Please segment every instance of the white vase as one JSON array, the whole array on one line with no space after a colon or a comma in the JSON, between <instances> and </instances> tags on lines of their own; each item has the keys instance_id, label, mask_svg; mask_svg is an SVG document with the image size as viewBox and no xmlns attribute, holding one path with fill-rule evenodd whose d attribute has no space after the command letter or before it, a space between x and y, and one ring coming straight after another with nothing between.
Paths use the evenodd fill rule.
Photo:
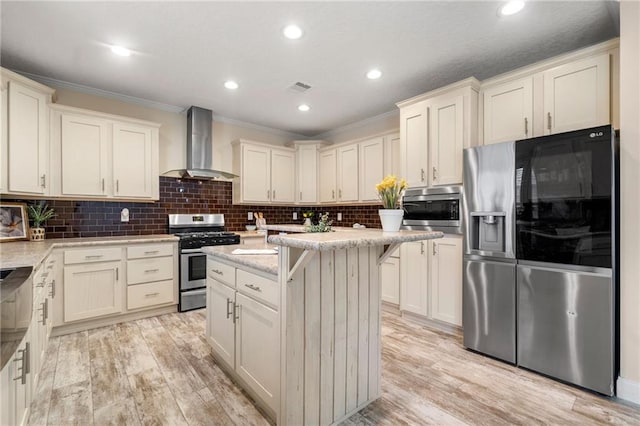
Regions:
<instances>
[{"instance_id":1,"label":"white vase","mask_svg":"<svg viewBox=\"0 0 640 426\"><path fill-rule=\"evenodd\" d=\"M402 223L404 213L404 209L379 209L379 214L382 226L384 232L398 232Z\"/></svg>"}]
</instances>

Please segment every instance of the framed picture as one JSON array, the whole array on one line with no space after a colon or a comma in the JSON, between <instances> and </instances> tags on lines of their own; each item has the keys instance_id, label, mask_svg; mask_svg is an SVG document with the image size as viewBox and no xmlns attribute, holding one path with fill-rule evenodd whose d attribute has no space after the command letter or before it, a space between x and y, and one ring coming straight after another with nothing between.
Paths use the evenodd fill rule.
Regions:
<instances>
[{"instance_id":1,"label":"framed picture","mask_svg":"<svg viewBox=\"0 0 640 426\"><path fill-rule=\"evenodd\" d=\"M24 240L28 240L29 224L26 204L22 203L18 203L0 202L0 242Z\"/></svg>"}]
</instances>

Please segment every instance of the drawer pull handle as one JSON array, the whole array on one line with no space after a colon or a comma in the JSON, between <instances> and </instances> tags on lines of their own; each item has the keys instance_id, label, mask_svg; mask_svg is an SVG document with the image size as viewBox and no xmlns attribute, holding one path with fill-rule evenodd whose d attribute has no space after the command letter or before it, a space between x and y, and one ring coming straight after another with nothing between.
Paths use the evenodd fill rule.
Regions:
<instances>
[{"instance_id":1,"label":"drawer pull handle","mask_svg":"<svg viewBox=\"0 0 640 426\"><path fill-rule=\"evenodd\" d=\"M143 271L146 273L152 273L157 272L160 270L156 268L157 269L151 269Z\"/></svg>"},{"instance_id":2,"label":"drawer pull handle","mask_svg":"<svg viewBox=\"0 0 640 426\"><path fill-rule=\"evenodd\" d=\"M19 377L12 379L15 381L20 380L22 385L26 384L26 377L30 370L30 343L26 341L24 349L19 349L18 352L21 352L21 358L15 358L13 362L20 362L21 364L17 369L21 371L21 373Z\"/></svg>"},{"instance_id":3,"label":"drawer pull handle","mask_svg":"<svg viewBox=\"0 0 640 426\"><path fill-rule=\"evenodd\" d=\"M258 292L262 292L261 288L252 284L245 284L245 288L246 287L250 289Z\"/></svg>"},{"instance_id":4,"label":"drawer pull handle","mask_svg":"<svg viewBox=\"0 0 640 426\"><path fill-rule=\"evenodd\" d=\"M159 252L159 250L154 250L150 251L145 251L144 254L155 254Z\"/></svg>"},{"instance_id":5,"label":"drawer pull handle","mask_svg":"<svg viewBox=\"0 0 640 426\"><path fill-rule=\"evenodd\" d=\"M234 308L233 319L234 325L238 319L239 321L239 315L238 311L240 307L240 305L234 303Z\"/></svg>"},{"instance_id":6,"label":"drawer pull handle","mask_svg":"<svg viewBox=\"0 0 640 426\"><path fill-rule=\"evenodd\" d=\"M103 255L87 255L86 254L85 259L97 259L103 257Z\"/></svg>"},{"instance_id":7,"label":"drawer pull handle","mask_svg":"<svg viewBox=\"0 0 640 426\"><path fill-rule=\"evenodd\" d=\"M52 280L51 285L50 297L53 298L55 298L55 284L56 284L55 280L56 279Z\"/></svg>"},{"instance_id":8,"label":"drawer pull handle","mask_svg":"<svg viewBox=\"0 0 640 426\"><path fill-rule=\"evenodd\" d=\"M145 297L154 297L159 295L161 293L157 292L153 292L155 293L151 293L145 294Z\"/></svg>"},{"instance_id":9,"label":"drawer pull handle","mask_svg":"<svg viewBox=\"0 0 640 426\"><path fill-rule=\"evenodd\" d=\"M220 275L224 275L225 274L221 271L216 269L212 269L211 271L216 274Z\"/></svg>"}]
</instances>

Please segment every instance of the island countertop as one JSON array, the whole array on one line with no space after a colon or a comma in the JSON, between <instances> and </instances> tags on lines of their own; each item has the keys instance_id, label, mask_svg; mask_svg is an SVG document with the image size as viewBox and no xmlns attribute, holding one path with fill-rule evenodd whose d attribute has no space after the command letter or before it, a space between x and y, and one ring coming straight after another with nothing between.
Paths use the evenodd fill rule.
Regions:
<instances>
[{"instance_id":1,"label":"island countertop","mask_svg":"<svg viewBox=\"0 0 640 426\"><path fill-rule=\"evenodd\" d=\"M273 235L268 237L268 242L275 245L298 248L308 250L329 251L343 249L387 245L407 242L442 238L444 234L441 232L425 231L414 231L384 232L380 229L374 229L370 228L362 229L353 229L343 228L334 232L316 233L303 233L279 235Z\"/></svg>"},{"instance_id":2,"label":"island countertop","mask_svg":"<svg viewBox=\"0 0 640 426\"><path fill-rule=\"evenodd\" d=\"M229 245L211 246L203 247L202 250L205 254L248 267L274 275L278 275L278 254L272 254L249 255L241 254L231 254L235 249L274 249L278 247L262 242L256 243L249 243L242 245Z\"/></svg>"}]
</instances>

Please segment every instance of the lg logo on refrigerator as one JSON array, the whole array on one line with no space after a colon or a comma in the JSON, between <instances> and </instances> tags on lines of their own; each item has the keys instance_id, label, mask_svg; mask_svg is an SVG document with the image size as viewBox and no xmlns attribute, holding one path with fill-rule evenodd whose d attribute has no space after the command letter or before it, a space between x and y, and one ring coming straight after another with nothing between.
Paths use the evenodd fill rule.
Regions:
<instances>
[{"instance_id":1,"label":"lg logo on refrigerator","mask_svg":"<svg viewBox=\"0 0 640 426\"><path fill-rule=\"evenodd\" d=\"M589 134L590 138L593 138L603 136L604 133L602 132L593 132Z\"/></svg>"}]
</instances>

